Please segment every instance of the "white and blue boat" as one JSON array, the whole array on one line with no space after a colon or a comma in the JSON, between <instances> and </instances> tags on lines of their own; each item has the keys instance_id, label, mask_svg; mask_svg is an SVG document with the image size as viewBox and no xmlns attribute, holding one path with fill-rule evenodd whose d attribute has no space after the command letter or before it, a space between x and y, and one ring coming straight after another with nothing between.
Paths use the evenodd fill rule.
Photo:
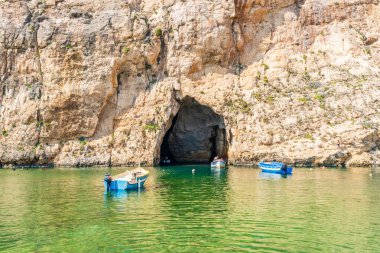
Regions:
<instances>
[{"instance_id":1,"label":"white and blue boat","mask_svg":"<svg viewBox=\"0 0 380 253\"><path fill-rule=\"evenodd\" d=\"M171 165L171 160L170 159L166 157L166 158L161 160L160 165L164 166L168 166Z\"/></svg>"},{"instance_id":2,"label":"white and blue boat","mask_svg":"<svg viewBox=\"0 0 380 253\"><path fill-rule=\"evenodd\" d=\"M225 169L226 167L226 162L223 160L215 160L211 162L211 168L214 169Z\"/></svg>"},{"instance_id":3,"label":"white and blue boat","mask_svg":"<svg viewBox=\"0 0 380 253\"><path fill-rule=\"evenodd\" d=\"M288 175L292 174L292 170L294 170L290 167L286 167L288 166L283 163L279 162L260 162L258 165L264 173L270 173L277 174Z\"/></svg>"},{"instance_id":4,"label":"white and blue boat","mask_svg":"<svg viewBox=\"0 0 380 253\"><path fill-rule=\"evenodd\" d=\"M138 168L131 171L127 171L113 177L109 174L106 174L104 178L104 186L106 190L130 190L142 188L147 179L149 175L149 172L141 168Z\"/></svg>"}]
</instances>

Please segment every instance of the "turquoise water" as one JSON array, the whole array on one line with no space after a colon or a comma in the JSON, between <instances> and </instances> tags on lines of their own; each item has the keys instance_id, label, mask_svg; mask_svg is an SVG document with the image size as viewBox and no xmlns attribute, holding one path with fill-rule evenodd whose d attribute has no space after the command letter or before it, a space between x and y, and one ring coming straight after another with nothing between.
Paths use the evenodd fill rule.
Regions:
<instances>
[{"instance_id":1,"label":"turquoise water","mask_svg":"<svg viewBox=\"0 0 380 253\"><path fill-rule=\"evenodd\" d=\"M294 175L288 178L264 177L258 169L250 168L231 167L226 172L214 173L206 166L180 166L182 167L148 168L151 173L144 191L105 193L102 184L103 175L110 170L114 174L125 171L121 168L116 168L9 170L0 170L0 252L211 252L234 251L278 252L380 252L380 169L361 168L341 169L296 169ZM196 167L195 175L190 171Z\"/></svg>"}]
</instances>

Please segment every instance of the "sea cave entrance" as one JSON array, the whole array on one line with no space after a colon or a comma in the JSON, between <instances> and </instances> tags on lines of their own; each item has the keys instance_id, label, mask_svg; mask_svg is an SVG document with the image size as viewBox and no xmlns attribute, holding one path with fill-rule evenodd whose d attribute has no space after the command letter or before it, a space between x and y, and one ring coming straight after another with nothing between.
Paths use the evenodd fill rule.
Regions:
<instances>
[{"instance_id":1,"label":"sea cave entrance","mask_svg":"<svg viewBox=\"0 0 380 253\"><path fill-rule=\"evenodd\" d=\"M180 103L180 108L176 116L173 118L171 127L166 133L162 142L160 155L161 161L167 157L171 160L172 164L208 163L216 156L227 158L227 146L226 131L223 117L214 112L209 106L202 105L193 98L189 97L185 97Z\"/></svg>"}]
</instances>

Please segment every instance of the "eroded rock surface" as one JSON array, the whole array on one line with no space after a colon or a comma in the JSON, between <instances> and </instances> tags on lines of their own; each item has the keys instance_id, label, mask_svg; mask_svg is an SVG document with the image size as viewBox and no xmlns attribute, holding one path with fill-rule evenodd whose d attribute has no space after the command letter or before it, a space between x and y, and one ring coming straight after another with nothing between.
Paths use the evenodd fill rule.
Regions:
<instances>
[{"instance_id":1,"label":"eroded rock surface","mask_svg":"<svg viewBox=\"0 0 380 253\"><path fill-rule=\"evenodd\" d=\"M380 162L380 114L380 9L378 0L276 1L218 0L213 1L197 0L110 0L100 1L80 0L12 1L2 0L0 6L0 164L37 164L52 163L63 166L158 164L160 158L161 144L185 97L193 98L223 118L230 164L251 164L263 159L279 159L298 164L355 165L367 165ZM180 152L178 156L185 157L186 152Z\"/></svg>"}]
</instances>

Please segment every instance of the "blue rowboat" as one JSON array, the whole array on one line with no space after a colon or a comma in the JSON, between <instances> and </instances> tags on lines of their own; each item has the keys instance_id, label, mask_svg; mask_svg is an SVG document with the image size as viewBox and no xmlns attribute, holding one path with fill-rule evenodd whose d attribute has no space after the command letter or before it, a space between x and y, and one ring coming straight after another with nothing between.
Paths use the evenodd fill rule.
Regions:
<instances>
[{"instance_id":1,"label":"blue rowboat","mask_svg":"<svg viewBox=\"0 0 380 253\"><path fill-rule=\"evenodd\" d=\"M120 174L113 177L109 174L106 174L104 178L104 186L106 190L128 190L137 189L143 187L149 175L149 172L141 168L137 168L137 169Z\"/></svg>"},{"instance_id":2,"label":"blue rowboat","mask_svg":"<svg viewBox=\"0 0 380 253\"><path fill-rule=\"evenodd\" d=\"M257 165L262 169L262 172L266 173L270 173L286 175L292 174L292 170L294 170L290 167L287 167L284 163L276 162L261 162Z\"/></svg>"},{"instance_id":3,"label":"blue rowboat","mask_svg":"<svg viewBox=\"0 0 380 253\"><path fill-rule=\"evenodd\" d=\"M218 160L211 162L211 168L216 169L224 169L226 166L226 162L222 160Z\"/></svg>"}]
</instances>

